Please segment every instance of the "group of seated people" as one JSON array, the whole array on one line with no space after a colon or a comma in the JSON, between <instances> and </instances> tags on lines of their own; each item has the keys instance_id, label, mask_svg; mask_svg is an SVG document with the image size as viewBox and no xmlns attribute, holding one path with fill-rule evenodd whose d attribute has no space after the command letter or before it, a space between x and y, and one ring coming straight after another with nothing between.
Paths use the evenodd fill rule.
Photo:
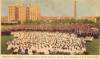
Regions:
<instances>
[{"instance_id":1,"label":"group of seated people","mask_svg":"<svg viewBox=\"0 0 100 59\"><path fill-rule=\"evenodd\" d=\"M26 54L30 55L39 54L43 54L47 55L51 53L62 52L67 53L72 55L79 54L84 54L85 51L86 53L86 48L85 43L86 45L86 40L90 39L88 38L90 37L82 38L84 37L80 38L82 37L77 37L77 35L73 34L58 32L49 32L33 31L19 31L15 32L11 32L11 36L12 34L14 38L12 41L8 41L7 44L7 50L10 50L11 49L13 54ZM91 40L93 39L92 37Z\"/></svg>"}]
</instances>

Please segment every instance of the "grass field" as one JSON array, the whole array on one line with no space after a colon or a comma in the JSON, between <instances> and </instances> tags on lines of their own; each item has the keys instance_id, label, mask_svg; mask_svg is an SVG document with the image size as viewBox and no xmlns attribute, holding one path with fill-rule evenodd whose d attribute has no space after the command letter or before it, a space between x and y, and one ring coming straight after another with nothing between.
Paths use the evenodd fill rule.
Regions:
<instances>
[{"instance_id":1,"label":"grass field","mask_svg":"<svg viewBox=\"0 0 100 59\"><path fill-rule=\"evenodd\" d=\"M90 55L95 55L100 54L100 36L99 39L96 39L91 42L87 42L86 46L87 50Z\"/></svg>"},{"instance_id":2,"label":"grass field","mask_svg":"<svg viewBox=\"0 0 100 59\"><path fill-rule=\"evenodd\" d=\"M95 40L91 42L87 42L86 47L87 45L87 50L89 54L87 55L96 55L100 54L99 48L100 48L99 44L100 46L99 41L100 43L100 37L99 39L95 39ZM14 38L12 36L8 35L2 35L1 38L1 53L4 54L10 54L11 52L12 51L7 51L7 49L6 42L12 40Z\"/></svg>"},{"instance_id":3,"label":"grass field","mask_svg":"<svg viewBox=\"0 0 100 59\"><path fill-rule=\"evenodd\" d=\"M12 51L7 51L7 47L6 42L9 41L10 41L14 38L12 36L8 35L4 35L2 36L1 37L1 53L4 54L10 54L11 52Z\"/></svg>"}]
</instances>

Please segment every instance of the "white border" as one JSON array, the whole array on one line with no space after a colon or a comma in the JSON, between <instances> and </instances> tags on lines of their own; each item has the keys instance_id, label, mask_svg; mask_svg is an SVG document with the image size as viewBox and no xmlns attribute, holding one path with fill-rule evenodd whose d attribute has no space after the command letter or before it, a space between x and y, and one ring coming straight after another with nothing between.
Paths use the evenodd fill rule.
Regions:
<instances>
[{"instance_id":1,"label":"white border","mask_svg":"<svg viewBox=\"0 0 100 59\"><path fill-rule=\"evenodd\" d=\"M0 59L100 59L100 55L1 55L1 38L0 40ZM1 19L1 0L0 1L0 21ZM1 32L0 34L0 39L1 37ZM0 26L0 31L1 29L1 25ZM1 23L1 20L0 22Z\"/></svg>"}]
</instances>

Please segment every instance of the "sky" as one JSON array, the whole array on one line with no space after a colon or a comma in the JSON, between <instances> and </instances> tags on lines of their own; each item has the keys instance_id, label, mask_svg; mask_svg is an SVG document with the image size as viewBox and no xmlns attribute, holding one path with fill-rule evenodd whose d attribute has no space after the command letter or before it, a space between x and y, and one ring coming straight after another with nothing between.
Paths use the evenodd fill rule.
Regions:
<instances>
[{"instance_id":1,"label":"sky","mask_svg":"<svg viewBox=\"0 0 100 59\"><path fill-rule=\"evenodd\" d=\"M8 14L8 6L11 4L16 5L17 4L22 5L20 4L30 5L28 4L33 4L37 1L40 6L40 10L42 15L47 16L73 16L73 0L2 0L2 10L1 8L2 12L2 16L7 16ZM77 0L77 16L100 16L100 0Z\"/></svg>"}]
</instances>

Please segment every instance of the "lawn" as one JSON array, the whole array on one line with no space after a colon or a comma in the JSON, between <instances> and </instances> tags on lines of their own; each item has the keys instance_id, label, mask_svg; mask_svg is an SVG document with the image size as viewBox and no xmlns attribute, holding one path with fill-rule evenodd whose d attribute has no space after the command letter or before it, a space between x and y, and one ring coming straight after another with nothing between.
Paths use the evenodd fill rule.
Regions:
<instances>
[{"instance_id":1,"label":"lawn","mask_svg":"<svg viewBox=\"0 0 100 59\"><path fill-rule=\"evenodd\" d=\"M1 53L4 54L10 54L11 52L12 51L7 51L7 47L6 42L9 41L10 41L14 38L12 36L8 35L2 35L1 38Z\"/></svg>"},{"instance_id":2,"label":"lawn","mask_svg":"<svg viewBox=\"0 0 100 59\"><path fill-rule=\"evenodd\" d=\"M90 55L95 55L100 54L100 36L99 39L92 40L94 41L92 42L87 42L86 46L87 50Z\"/></svg>"},{"instance_id":3,"label":"lawn","mask_svg":"<svg viewBox=\"0 0 100 59\"><path fill-rule=\"evenodd\" d=\"M87 55L96 55L100 54L99 51L100 53L99 49L100 45L99 47L100 43L99 45L100 39L99 37L99 39L95 39L95 40L91 42L87 42L86 47L87 45L87 50L89 54ZM10 54L12 52L10 51L5 50L7 49L6 42L12 40L14 38L12 36L8 35L2 35L1 38L1 42L2 40L1 45L1 53L4 54Z\"/></svg>"}]
</instances>

